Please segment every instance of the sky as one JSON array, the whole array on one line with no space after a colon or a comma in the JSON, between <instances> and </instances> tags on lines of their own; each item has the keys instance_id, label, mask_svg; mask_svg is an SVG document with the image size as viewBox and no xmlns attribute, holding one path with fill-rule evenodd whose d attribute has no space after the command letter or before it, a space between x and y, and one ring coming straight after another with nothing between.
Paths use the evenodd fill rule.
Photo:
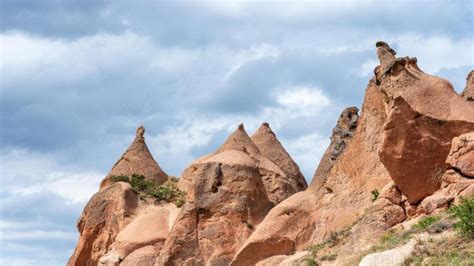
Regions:
<instances>
[{"instance_id":1,"label":"sky","mask_svg":"<svg viewBox=\"0 0 474 266\"><path fill-rule=\"evenodd\" d=\"M156 160L168 174L178 176L195 159L214 151L242 121L250 135L264 122L268 122L309 182L329 141L330 134L342 110L349 106L361 107L365 88L378 62L375 53L375 41L384 40L394 48L399 56L415 56L424 72L448 79L459 93L463 90L468 72L474 68L474 1L339 1L243 2L91 0L0 0L0 241L0 265L64 265L78 240L76 222L86 202L98 189L99 183L131 142L139 125L145 125L147 143Z\"/></svg>"}]
</instances>

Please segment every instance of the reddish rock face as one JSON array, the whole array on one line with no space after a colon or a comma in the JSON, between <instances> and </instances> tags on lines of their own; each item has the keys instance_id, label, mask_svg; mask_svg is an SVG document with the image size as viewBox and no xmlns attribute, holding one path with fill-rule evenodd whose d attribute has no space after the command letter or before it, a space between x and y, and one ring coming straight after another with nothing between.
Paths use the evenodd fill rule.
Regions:
<instances>
[{"instance_id":1,"label":"reddish rock face","mask_svg":"<svg viewBox=\"0 0 474 266\"><path fill-rule=\"evenodd\" d=\"M358 109L355 107L349 107L344 110L341 114L339 118L336 127L332 130L331 142L329 146L326 150L317 168L313 177L311 185L315 187L322 185L325 181L329 174L334 164L339 156L346 148L350 140L354 134L357 126L357 122L359 117L358 113Z\"/></svg>"},{"instance_id":2,"label":"reddish rock face","mask_svg":"<svg viewBox=\"0 0 474 266\"><path fill-rule=\"evenodd\" d=\"M145 176L147 180L160 184L164 183L167 179L167 174L165 173L154 159L145 142L144 134L146 129L142 126L137 129L135 139L125 152L115 164L108 175L101 183L101 189L102 189L111 184L110 178L115 175L116 176L124 175L125 176L130 176L133 174L137 174Z\"/></svg>"},{"instance_id":3,"label":"reddish rock face","mask_svg":"<svg viewBox=\"0 0 474 266\"><path fill-rule=\"evenodd\" d=\"M73 254L69 260L67 265L72 266L97 265L99 258L104 255L109 247L114 241L117 234L123 228L130 222L130 217L137 207L138 198L129 184L122 182L118 182L107 187L95 194L88 203L79 219L77 227L80 233L80 238Z\"/></svg>"},{"instance_id":4,"label":"reddish rock face","mask_svg":"<svg viewBox=\"0 0 474 266\"><path fill-rule=\"evenodd\" d=\"M382 65L376 68L376 77L379 89L385 96L388 117L384 129L383 146L380 152L380 157L385 167L398 187L411 203L416 203L440 188L441 177L447 168L445 161L450 149L452 138L466 132L474 130L474 108L457 95L450 83L443 79L428 75L419 69L414 58L399 58L392 64L393 60L389 60L392 67L381 73L383 66L388 64L386 57L379 56ZM386 46L379 46L377 54L391 54Z\"/></svg>"},{"instance_id":5,"label":"reddish rock face","mask_svg":"<svg viewBox=\"0 0 474 266\"><path fill-rule=\"evenodd\" d=\"M307 188L307 183L298 166L292 159L271 129L268 123L263 123L261 127L257 131L251 138L257 147L260 153L278 166L287 175L271 176L265 176L263 181L266 186L267 193L275 198L272 202L278 203L292 195Z\"/></svg>"},{"instance_id":6,"label":"reddish rock face","mask_svg":"<svg viewBox=\"0 0 474 266\"><path fill-rule=\"evenodd\" d=\"M250 237L243 245L233 259L231 265L252 265L267 258L277 255L292 254L297 250L303 250L307 245L321 241L329 236L333 232L353 223L371 204L371 190L380 189L390 181L390 177L381 163L378 154L381 143L383 127L386 116L382 93L376 88L375 81L371 81L367 88L361 115L357 120L355 109L349 109L343 112L339 125L335 128L335 132L347 132L341 135L353 135L353 137L344 137L345 149L335 152L334 161L330 161L333 148L329 148L321 163L331 166L325 168L318 181L313 181L306 191L297 193L283 201L272 209ZM334 140L340 139L336 136Z\"/></svg>"},{"instance_id":7,"label":"reddish rock face","mask_svg":"<svg viewBox=\"0 0 474 266\"><path fill-rule=\"evenodd\" d=\"M128 225L139 212L141 205L147 205L141 201L128 183L120 182L114 183L110 181L110 177L114 175L123 175L130 176L133 174L140 174L145 175L147 179L161 184L167 177L153 158L144 141L144 128L140 126L137 130L136 138L112 169L112 170L102 182L100 191L93 196L86 206L78 222L78 229L80 233L79 241L73 254L69 260L68 265L75 265L79 266L88 265L98 265L99 260L110 251L111 247L120 231Z\"/></svg>"},{"instance_id":8,"label":"reddish rock face","mask_svg":"<svg viewBox=\"0 0 474 266\"><path fill-rule=\"evenodd\" d=\"M262 179L262 170L282 172L278 167L260 155L258 150L242 127L241 125L216 152L196 161L184 171L182 178L189 181L188 192L188 202L184 207L164 245L163 249L157 261L157 265L196 265L204 262L210 265L224 265L229 264L238 247L245 241L264 217L271 207Z\"/></svg>"},{"instance_id":9,"label":"reddish rock face","mask_svg":"<svg viewBox=\"0 0 474 266\"><path fill-rule=\"evenodd\" d=\"M470 132L454 138L452 144L451 149L447 158L447 162L451 168L458 170L462 174L469 177L474 178L474 132Z\"/></svg>"},{"instance_id":10,"label":"reddish rock face","mask_svg":"<svg viewBox=\"0 0 474 266\"><path fill-rule=\"evenodd\" d=\"M474 104L474 70L468 74L468 76L466 82L466 86L464 90L461 95L465 100L472 104Z\"/></svg>"}]
</instances>

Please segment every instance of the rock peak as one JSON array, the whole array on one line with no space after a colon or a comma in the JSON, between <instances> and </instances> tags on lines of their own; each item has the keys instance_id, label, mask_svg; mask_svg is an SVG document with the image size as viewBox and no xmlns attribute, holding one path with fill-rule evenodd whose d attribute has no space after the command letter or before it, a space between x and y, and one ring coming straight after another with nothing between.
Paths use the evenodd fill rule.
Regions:
<instances>
[{"instance_id":1,"label":"rock peak","mask_svg":"<svg viewBox=\"0 0 474 266\"><path fill-rule=\"evenodd\" d=\"M465 100L472 104L474 104L474 70L472 70L468 75L466 79L466 86L464 90L461 95Z\"/></svg>"},{"instance_id":2,"label":"rock peak","mask_svg":"<svg viewBox=\"0 0 474 266\"><path fill-rule=\"evenodd\" d=\"M266 127L270 128L269 123L267 122L263 122L261 126L264 127Z\"/></svg>"},{"instance_id":3,"label":"rock peak","mask_svg":"<svg viewBox=\"0 0 474 266\"><path fill-rule=\"evenodd\" d=\"M248 152L253 155L260 154L257 148L250 138L244 127L242 122L233 133L229 136L225 142L214 154L218 154L227 150L235 150Z\"/></svg>"},{"instance_id":4,"label":"rock peak","mask_svg":"<svg viewBox=\"0 0 474 266\"><path fill-rule=\"evenodd\" d=\"M396 51L391 48L386 42L382 41L378 41L376 44L376 47L379 48L383 48L390 52L392 55L396 55Z\"/></svg>"},{"instance_id":5,"label":"rock peak","mask_svg":"<svg viewBox=\"0 0 474 266\"><path fill-rule=\"evenodd\" d=\"M141 126L136 129L136 136L134 140L112 168L110 172L101 183L101 190L110 185L110 178L115 175L116 176L122 175L126 176L130 176L133 174L140 174L144 176L149 180L159 184L164 183L167 179L167 174L163 171L159 165L154 159L145 142L144 138L145 128Z\"/></svg>"},{"instance_id":6,"label":"rock peak","mask_svg":"<svg viewBox=\"0 0 474 266\"><path fill-rule=\"evenodd\" d=\"M144 138L145 129L143 125L139 126L136 130L136 138Z\"/></svg>"}]
</instances>

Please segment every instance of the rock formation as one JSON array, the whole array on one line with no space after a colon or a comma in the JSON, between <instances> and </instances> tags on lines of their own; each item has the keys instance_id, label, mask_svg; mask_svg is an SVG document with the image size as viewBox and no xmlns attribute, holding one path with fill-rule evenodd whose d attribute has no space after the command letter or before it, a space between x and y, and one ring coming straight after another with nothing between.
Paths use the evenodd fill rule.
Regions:
<instances>
[{"instance_id":1,"label":"rock formation","mask_svg":"<svg viewBox=\"0 0 474 266\"><path fill-rule=\"evenodd\" d=\"M101 183L101 189L102 189L111 184L110 179L113 176L121 176L119 175L130 176L133 174L139 174L144 176L148 179L158 184L164 183L167 179L167 175L160 167L151 154L145 142L144 136L145 130L143 126L140 126L136 131L136 137L132 143L125 152L115 164L106 178Z\"/></svg>"},{"instance_id":2,"label":"rock formation","mask_svg":"<svg viewBox=\"0 0 474 266\"><path fill-rule=\"evenodd\" d=\"M109 247L114 241L116 236L123 227L131 221L130 217L137 207L138 203L138 197L133 191L131 185L121 182L108 186L93 196L86 206L78 222L77 226L80 233L80 238L73 254L67 264L80 266L87 265L97 265L99 260L107 251Z\"/></svg>"},{"instance_id":3,"label":"rock formation","mask_svg":"<svg viewBox=\"0 0 474 266\"><path fill-rule=\"evenodd\" d=\"M352 223L358 219L371 204L371 191L381 188L391 180L380 161L378 154L381 143L381 137L386 116L382 93L377 88L375 82L371 81L367 88L361 115L357 120L356 108L344 110L334 131L335 136L320 165L331 165L325 168L328 174L323 175L321 170L317 181L313 181L306 191L295 194L273 208L235 256L231 265L250 265L272 256L293 254L296 250L302 250L311 243L321 241L329 236L332 232ZM344 149L335 149L331 147L337 147L336 142L341 140L339 136L344 136ZM333 162L330 155L334 151Z\"/></svg>"},{"instance_id":4,"label":"rock formation","mask_svg":"<svg viewBox=\"0 0 474 266\"><path fill-rule=\"evenodd\" d=\"M241 124L215 152L196 160L185 170L176 186L187 191L186 202L180 209L173 204L146 197L128 183L119 181L111 176L142 174L148 183L159 185L166 181L168 177L154 160L144 141L144 127L137 128L137 137L103 181L99 192L94 195L85 208L78 223L81 238L67 265L246 265L290 265L301 263L315 255L307 246L328 244L328 239L338 240L338 232L345 232L343 241L333 243L338 252L333 265L345 265L358 263L369 247L388 231L409 227L423 216L441 213L464 197L474 196L474 138L473 71L469 74L466 88L461 96L456 93L449 82L422 72L417 65L416 58L395 58L396 53L386 42L377 42L377 55L381 64L374 69L374 76L367 86L361 112L355 107L346 108L341 114L332 133L331 142L319 163L309 188L295 161L291 158L267 123L263 124L251 138ZM362 264L373 265L406 249L405 255L396 261L401 263L411 254L416 244L385 252L375 253L364 258Z\"/></svg>"},{"instance_id":5,"label":"rock formation","mask_svg":"<svg viewBox=\"0 0 474 266\"><path fill-rule=\"evenodd\" d=\"M462 174L469 177L474 178L474 132L470 132L459 136L454 138L452 142L452 146L447 158L447 162L449 166Z\"/></svg>"},{"instance_id":6,"label":"rock formation","mask_svg":"<svg viewBox=\"0 0 474 266\"><path fill-rule=\"evenodd\" d=\"M379 90L384 94L388 117L384 129L383 147L380 151L380 157L385 167L396 184L411 203L416 203L440 188L441 177L447 168L445 161L451 146L451 140L458 135L474 130L474 106L467 104L454 90L449 82L443 79L425 74L417 67L416 58L398 58L393 62L393 52L387 45L380 45L377 52L381 64L375 71ZM384 69L389 64L390 68Z\"/></svg>"},{"instance_id":7,"label":"rock formation","mask_svg":"<svg viewBox=\"0 0 474 266\"><path fill-rule=\"evenodd\" d=\"M148 149L144 141L144 128L140 126L137 130L136 138L102 182L100 191L95 194L88 203L78 221L77 227L80 233L79 241L73 254L69 260L68 265L97 265L100 260L117 260L122 259L126 254L113 253L112 255L107 254L115 245L116 236L126 234L121 231L131 222L138 216L150 205L155 204L146 202L140 199L137 194L128 183L122 182L111 182L110 178L115 175L125 175L129 176L137 173L145 175L147 179L155 182L162 183L167 177L155 161ZM154 235L153 228L149 229L153 232L147 232L147 235ZM117 254L117 258L111 258L113 254ZM131 252L130 247L126 252ZM106 259L100 259L105 255ZM134 238L132 242L137 240Z\"/></svg>"},{"instance_id":8,"label":"rock formation","mask_svg":"<svg viewBox=\"0 0 474 266\"><path fill-rule=\"evenodd\" d=\"M341 114L339 118L336 127L332 130L331 142L329 146L326 150L317 168L313 177L312 182L313 186L318 186L324 183L333 166L340 154L344 151L348 144L348 143L354 134L359 116L358 113L358 109L355 107L347 107Z\"/></svg>"},{"instance_id":9,"label":"rock formation","mask_svg":"<svg viewBox=\"0 0 474 266\"><path fill-rule=\"evenodd\" d=\"M468 74L466 81L466 86L464 90L461 95L465 100L472 104L474 103L474 70Z\"/></svg>"},{"instance_id":10,"label":"rock formation","mask_svg":"<svg viewBox=\"0 0 474 266\"><path fill-rule=\"evenodd\" d=\"M275 191L275 198L275 203L278 203L292 195L307 188L307 183L298 166L293 160L284 148L270 127L268 123L263 123L256 133L251 136L251 140L254 142L260 153L281 168L281 169L286 175L278 177L265 176L264 184L267 184L267 191Z\"/></svg>"},{"instance_id":11,"label":"rock formation","mask_svg":"<svg viewBox=\"0 0 474 266\"><path fill-rule=\"evenodd\" d=\"M229 264L238 247L250 236L254 229L262 220L271 207L268 195L263 182L264 175L284 175L281 169L259 153L258 149L244 130L243 125L239 125L237 129L217 151L194 162L183 173L182 178L189 181L188 194L188 202L183 208L157 261L157 265L194 265L198 264L219 265L225 265Z\"/></svg>"}]
</instances>

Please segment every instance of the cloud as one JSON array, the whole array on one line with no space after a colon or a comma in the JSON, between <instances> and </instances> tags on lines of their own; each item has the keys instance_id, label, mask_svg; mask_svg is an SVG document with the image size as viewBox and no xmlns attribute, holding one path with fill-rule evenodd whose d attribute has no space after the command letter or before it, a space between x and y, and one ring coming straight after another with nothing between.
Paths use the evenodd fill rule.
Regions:
<instances>
[{"instance_id":1,"label":"cloud","mask_svg":"<svg viewBox=\"0 0 474 266\"><path fill-rule=\"evenodd\" d=\"M11 150L0 154L0 160L2 163L2 187L0 190L2 193L12 193L20 197L41 192L50 192L61 196L69 200L73 203L84 202L90 198L97 190L100 180L106 175L93 171L81 169L74 172L72 168L68 170L66 165L59 165L52 155L32 153L27 150ZM77 185L80 181L80 186Z\"/></svg>"}]
</instances>

